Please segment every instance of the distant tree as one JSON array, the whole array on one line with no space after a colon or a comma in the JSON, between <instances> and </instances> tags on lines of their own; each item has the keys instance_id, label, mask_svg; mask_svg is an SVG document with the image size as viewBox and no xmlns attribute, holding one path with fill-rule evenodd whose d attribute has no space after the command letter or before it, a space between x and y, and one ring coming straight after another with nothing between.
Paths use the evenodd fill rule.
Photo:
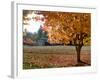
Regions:
<instances>
[{"instance_id":1,"label":"distant tree","mask_svg":"<svg viewBox=\"0 0 100 80\"><path fill-rule=\"evenodd\" d=\"M45 24L46 30L48 33L48 41L51 43L60 43L60 44L64 43L65 45L69 43L71 42L69 41L73 41L73 43L76 49L77 55L77 62L79 63L81 62L80 57L81 49L84 44L85 40L85 39L90 38L88 39L90 43L91 29L91 14L89 13L80 13L64 12L49 12L43 11L45 12L41 12L45 17L46 21Z\"/></svg>"},{"instance_id":2,"label":"distant tree","mask_svg":"<svg viewBox=\"0 0 100 80\"><path fill-rule=\"evenodd\" d=\"M37 35L38 35L38 39L37 37L38 41L40 39L47 38L47 32L42 29L42 27L40 27L40 30L39 28Z\"/></svg>"}]
</instances>

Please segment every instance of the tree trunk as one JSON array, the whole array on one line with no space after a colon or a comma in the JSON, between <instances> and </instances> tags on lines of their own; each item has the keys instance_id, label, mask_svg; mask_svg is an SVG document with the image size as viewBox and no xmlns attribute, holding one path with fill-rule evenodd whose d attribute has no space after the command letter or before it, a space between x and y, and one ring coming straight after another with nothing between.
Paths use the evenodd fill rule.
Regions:
<instances>
[{"instance_id":1,"label":"tree trunk","mask_svg":"<svg viewBox=\"0 0 100 80\"><path fill-rule=\"evenodd\" d=\"M78 64L81 60L80 59L81 55L80 57L81 50L81 46L76 46L77 58L77 62Z\"/></svg>"}]
</instances>

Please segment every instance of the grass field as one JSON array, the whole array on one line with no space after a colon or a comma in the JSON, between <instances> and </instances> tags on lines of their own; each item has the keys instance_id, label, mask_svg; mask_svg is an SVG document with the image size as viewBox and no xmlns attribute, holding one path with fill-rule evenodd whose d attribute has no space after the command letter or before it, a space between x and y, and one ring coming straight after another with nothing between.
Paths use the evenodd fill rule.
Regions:
<instances>
[{"instance_id":1,"label":"grass field","mask_svg":"<svg viewBox=\"0 0 100 80\"><path fill-rule=\"evenodd\" d=\"M77 60L75 48L74 46L24 46L23 49L23 53L24 51L23 56L23 69L28 69L43 68L50 68L65 67L70 67L74 66L72 67L76 66L77 63L76 58ZM80 66L89 66L91 63L91 58L90 47L88 46L86 46L82 48L81 55L81 60L86 63L89 63L87 64L83 64Z\"/></svg>"}]
</instances>

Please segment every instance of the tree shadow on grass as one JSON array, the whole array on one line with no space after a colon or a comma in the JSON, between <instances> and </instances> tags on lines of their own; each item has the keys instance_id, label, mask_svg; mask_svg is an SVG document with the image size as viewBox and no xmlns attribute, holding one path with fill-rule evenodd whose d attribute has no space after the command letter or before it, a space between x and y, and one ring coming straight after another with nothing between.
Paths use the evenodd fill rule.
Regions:
<instances>
[{"instance_id":1,"label":"tree shadow on grass","mask_svg":"<svg viewBox=\"0 0 100 80\"><path fill-rule=\"evenodd\" d=\"M80 61L76 64L74 65L76 66L90 66L91 64L81 61Z\"/></svg>"}]
</instances>

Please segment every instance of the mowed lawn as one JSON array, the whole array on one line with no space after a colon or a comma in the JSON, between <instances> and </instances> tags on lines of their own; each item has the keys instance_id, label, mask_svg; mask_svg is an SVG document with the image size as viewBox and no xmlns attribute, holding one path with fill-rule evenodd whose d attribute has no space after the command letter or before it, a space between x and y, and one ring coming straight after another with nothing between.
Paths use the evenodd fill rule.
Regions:
<instances>
[{"instance_id":1,"label":"mowed lawn","mask_svg":"<svg viewBox=\"0 0 100 80\"><path fill-rule=\"evenodd\" d=\"M51 68L66 67L78 66L75 64L77 64L77 60L76 62L77 58L76 51L74 46L24 46L23 49L23 69L28 69L43 68ZM88 64L83 64L79 66L90 66L91 62L91 53L90 46L83 46L82 50L81 51L81 60L86 63Z\"/></svg>"}]
</instances>

